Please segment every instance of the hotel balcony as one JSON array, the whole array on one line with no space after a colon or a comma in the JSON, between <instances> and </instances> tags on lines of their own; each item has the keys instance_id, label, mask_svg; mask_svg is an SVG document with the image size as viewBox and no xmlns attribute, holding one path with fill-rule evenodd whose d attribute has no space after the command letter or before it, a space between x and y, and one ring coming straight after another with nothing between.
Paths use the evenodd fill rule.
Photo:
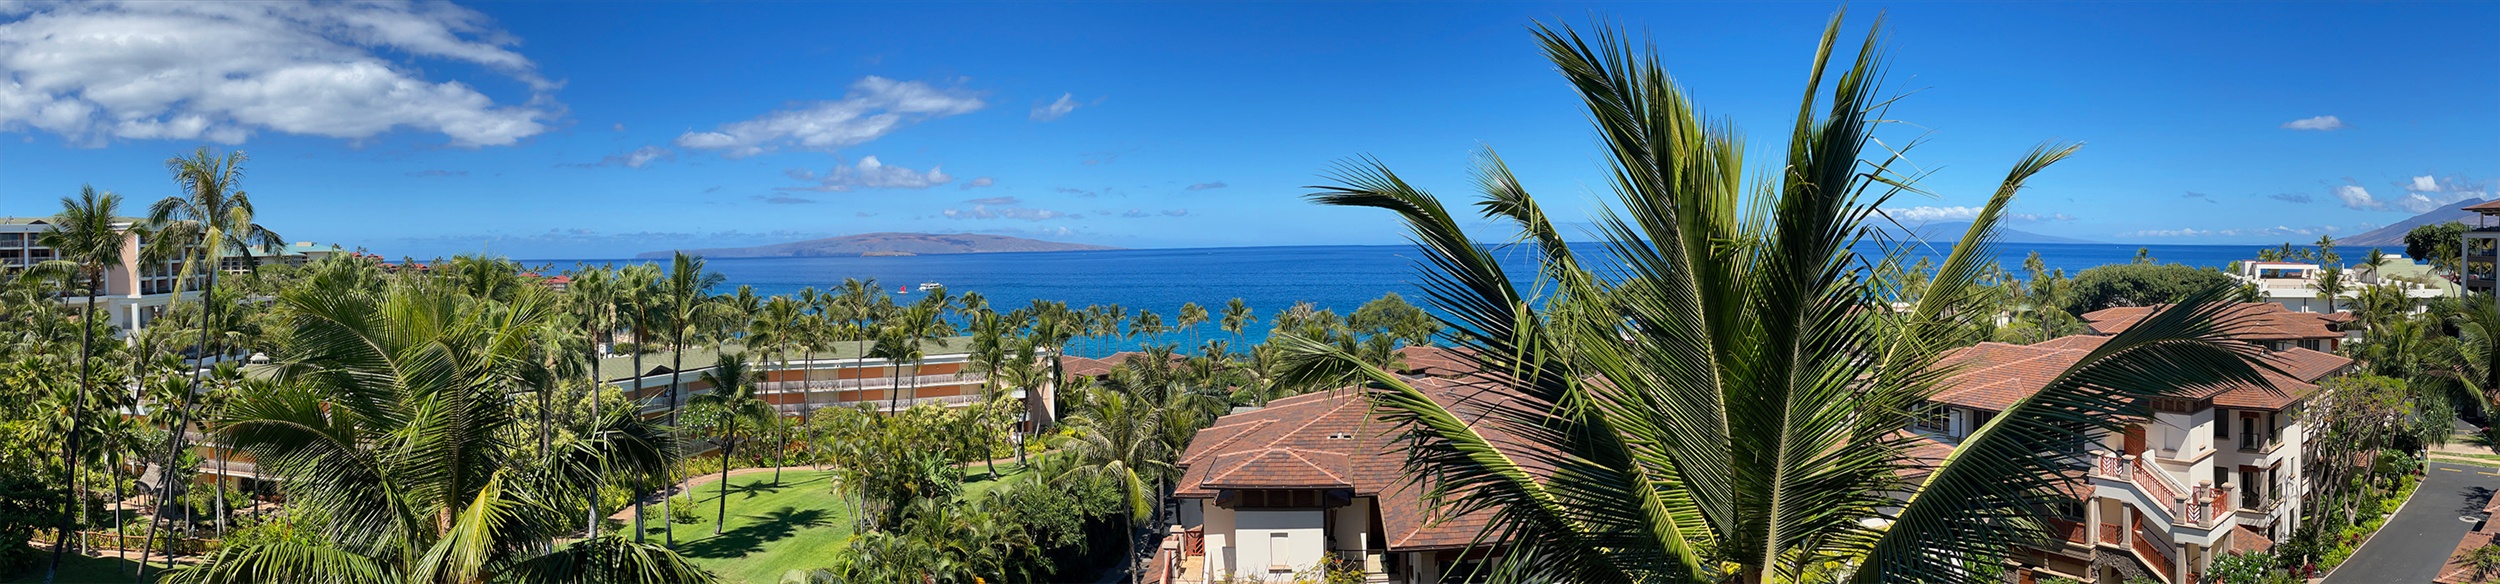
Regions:
<instances>
[{"instance_id":1,"label":"hotel balcony","mask_svg":"<svg viewBox=\"0 0 2500 584\"><path fill-rule=\"evenodd\" d=\"M2148 460L2132 455L2098 452L2093 470L2095 485L2114 488L2132 496L2119 498L2130 499L2157 519L2186 530L2209 532L2225 527L2239 500L2233 485L2187 487Z\"/></svg>"}]
</instances>

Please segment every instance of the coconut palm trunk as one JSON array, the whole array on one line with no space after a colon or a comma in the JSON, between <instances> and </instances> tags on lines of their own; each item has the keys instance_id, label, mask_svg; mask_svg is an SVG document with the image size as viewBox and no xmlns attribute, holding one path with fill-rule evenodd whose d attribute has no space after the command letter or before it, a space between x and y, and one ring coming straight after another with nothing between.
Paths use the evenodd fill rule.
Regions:
<instances>
[{"instance_id":1,"label":"coconut palm trunk","mask_svg":"<svg viewBox=\"0 0 2500 584\"><path fill-rule=\"evenodd\" d=\"M87 273L89 284L81 320L82 330L78 365L79 369L80 387L73 399L71 427L63 448L63 461L69 472L71 497L63 503L59 520L54 535L54 545L44 581L48 584L54 581L61 563L65 556L67 541L76 539L71 513L79 498L81 482L75 461L80 450L85 418L85 399L92 387L91 371L92 339L95 333L93 323L98 289L102 284L99 272L82 270Z\"/></svg>"}]
</instances>

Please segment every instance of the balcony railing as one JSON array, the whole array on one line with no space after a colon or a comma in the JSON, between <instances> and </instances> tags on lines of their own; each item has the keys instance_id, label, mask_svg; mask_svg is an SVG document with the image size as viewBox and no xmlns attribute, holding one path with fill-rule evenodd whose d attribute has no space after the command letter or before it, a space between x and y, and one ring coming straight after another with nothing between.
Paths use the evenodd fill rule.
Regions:
<instances>
[{"instance_id":1,"label":"balcony railing","mask_svg":"<svg viewBox=\"0 0 2500 584\"><path fill-rule=\"evenodd\" d=\"M2122 526L2116 523L2105 523L2100 525L2101 528L2099 541L2102 543L2115 545L2123 543L2123 531Z\"/></svg>"},{"instance_id":2,"label":"balcony railing","mask_svg":"<svg viewBox=\"0 0 2500 584\"><path fill-rule=\"evenodd\" d=\"M2061 535L2065 541L2079 545L2089 545L2091 539L2086 526L2082 523L2074 520L2053 518L2049 521L2052 529Z\"/></svg>"},{"instance_id":3,"label":"balcony railing","mask_svg":"<svg viewBox=\"0 0 2500 584\"><path fill-rule=\"evenodd\" d=\"M2133 549L2145 561L2152 564L2163 576L2165 581L2179 583L2173 560L2175 553L2170 544L2154 536L2150 530L2139 522L2133 543Z\"/></svg>"},{"instance_id":4,"label":"balcony railing","mask_svg":"<svg viewBox=\"0 0 2500 584\"><path fill-rule=\"evenodd\" d=\"M762 382L757 384L758 393L765 395L800 392L848 391L880 389L978 384L986 380L985 376L975 371L962 374L939 374L902 377L899 386L894 377L885 377L821 380L805 380Z\"/></svg>"},{"instance_id":5,"label":"balcony railing","mask_svg":"<svg viewBox=\"0 0 2500 584\"><path fill-rule=\"evenodd\" d=\"M916 405L931 404L946 406L953 406L974 403L980 401L980 395L951 395L934 397L894 400L878 399L846 401L775 404L774 409L785 414L804 414L814 410L839 407L849 407L863 403L872 405L882 411L906 409Z\"/></svg>"},{"instance_id":6,"label":"balcony railing","mask_svg":"<svg viewBox=\"0 0 2500 584\"><path fill-rule=\"evenodd\" d=\"M2100 452L2094 470L2103 478L2125 481L2136 486L2155 504L2161 506L2176 523L2199 527L2211 527L2234 511L2237 500L2234 487L2227 485L2217 487L2201 485L2192 488L2180 485L2177 480L2145 460L2134 456Z\"/></svg>"}]
</instances>

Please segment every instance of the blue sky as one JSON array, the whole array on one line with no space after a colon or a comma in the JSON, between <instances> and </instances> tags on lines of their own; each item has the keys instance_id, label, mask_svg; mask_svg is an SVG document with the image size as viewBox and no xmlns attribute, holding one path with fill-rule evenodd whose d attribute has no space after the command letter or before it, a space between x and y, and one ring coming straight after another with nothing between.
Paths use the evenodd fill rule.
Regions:
<instances>
[{"instance_id":1,"label":"blue sky","mask_svg":"<svg viewBox=\"0 0 2500 584\"><path fill-rule=\"evenodd\" d=\"M1819 3L1466 4L772 3L245 4L16 4L0 14L0 215L50 214L56 199L89 182L141 202L175 194L161 161L203 144L250 153L248 187L268 224L286 236L422 257L484 250L524 258L616 257L653 249L754 244L873 231L982 232L1131 247L1399 243L1384 213L1315 207L1299 198L1338 161L1369 154L1446 197L1467 197L1470 156L1490 146L1561 216L1577 217L1605 195L1603 165L1577 102L1534 48L1529 23L1614 21L1652 36L1668 67L1708 111L1745 129L1758 167L1793 114L1814 40L1836 5ZM2083 154L2043 175L2016 203L2017 229L2111 242L2268 243L2358 233L2439 203L2489 195L2500 172L2500 4L2216 4L1854 3L1852 36L1883 12L1892 66L1887 87L1910 94L1890 112L1889 143L1923 140L1910 154L1935 194L1890 205L1906 221L1956 219L1980 202L2013 158L2041 140L2085 141Z\"/></svg>"}]
</instances>

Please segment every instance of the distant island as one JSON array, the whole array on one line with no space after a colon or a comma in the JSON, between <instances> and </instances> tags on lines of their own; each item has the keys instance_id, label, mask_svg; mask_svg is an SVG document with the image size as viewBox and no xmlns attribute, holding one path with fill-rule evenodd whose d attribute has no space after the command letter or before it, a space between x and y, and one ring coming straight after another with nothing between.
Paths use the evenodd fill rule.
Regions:
<instances>
[{"instance_id":1,"label":"distant island","mask_svg":"<svg viewBox=\"0 0 2500 584\"><path fill-rule=\"evenodd\" d=\"M1910 240L1934 242L1958 242L1970 228L1970 222L1955 222L1951 223L1930 223L1908 228ZM2001 222L1996 231L1996 242L2006 244L2086 244L2103 242L2034 233L2004 227ZM1871 225L1881 221L1870 221ZM1888 231L1892 226L1884 225Z\"/></svg>"},{"instance_id":2,"label":"distant island","mask_svg":"<svg viewBox=\"0 0 2500 584\"><path fill-rule=\"evenodd\" d=\"M903 233L884 232L861 234L751 247L651 251L638 254L636 258L666 258L679 251L711 258L820 257L841 256L900 256L989 253L1103 250L1120 249L1116 247L1044 241L995 235Z\"/></svg>"}]
</instances>

